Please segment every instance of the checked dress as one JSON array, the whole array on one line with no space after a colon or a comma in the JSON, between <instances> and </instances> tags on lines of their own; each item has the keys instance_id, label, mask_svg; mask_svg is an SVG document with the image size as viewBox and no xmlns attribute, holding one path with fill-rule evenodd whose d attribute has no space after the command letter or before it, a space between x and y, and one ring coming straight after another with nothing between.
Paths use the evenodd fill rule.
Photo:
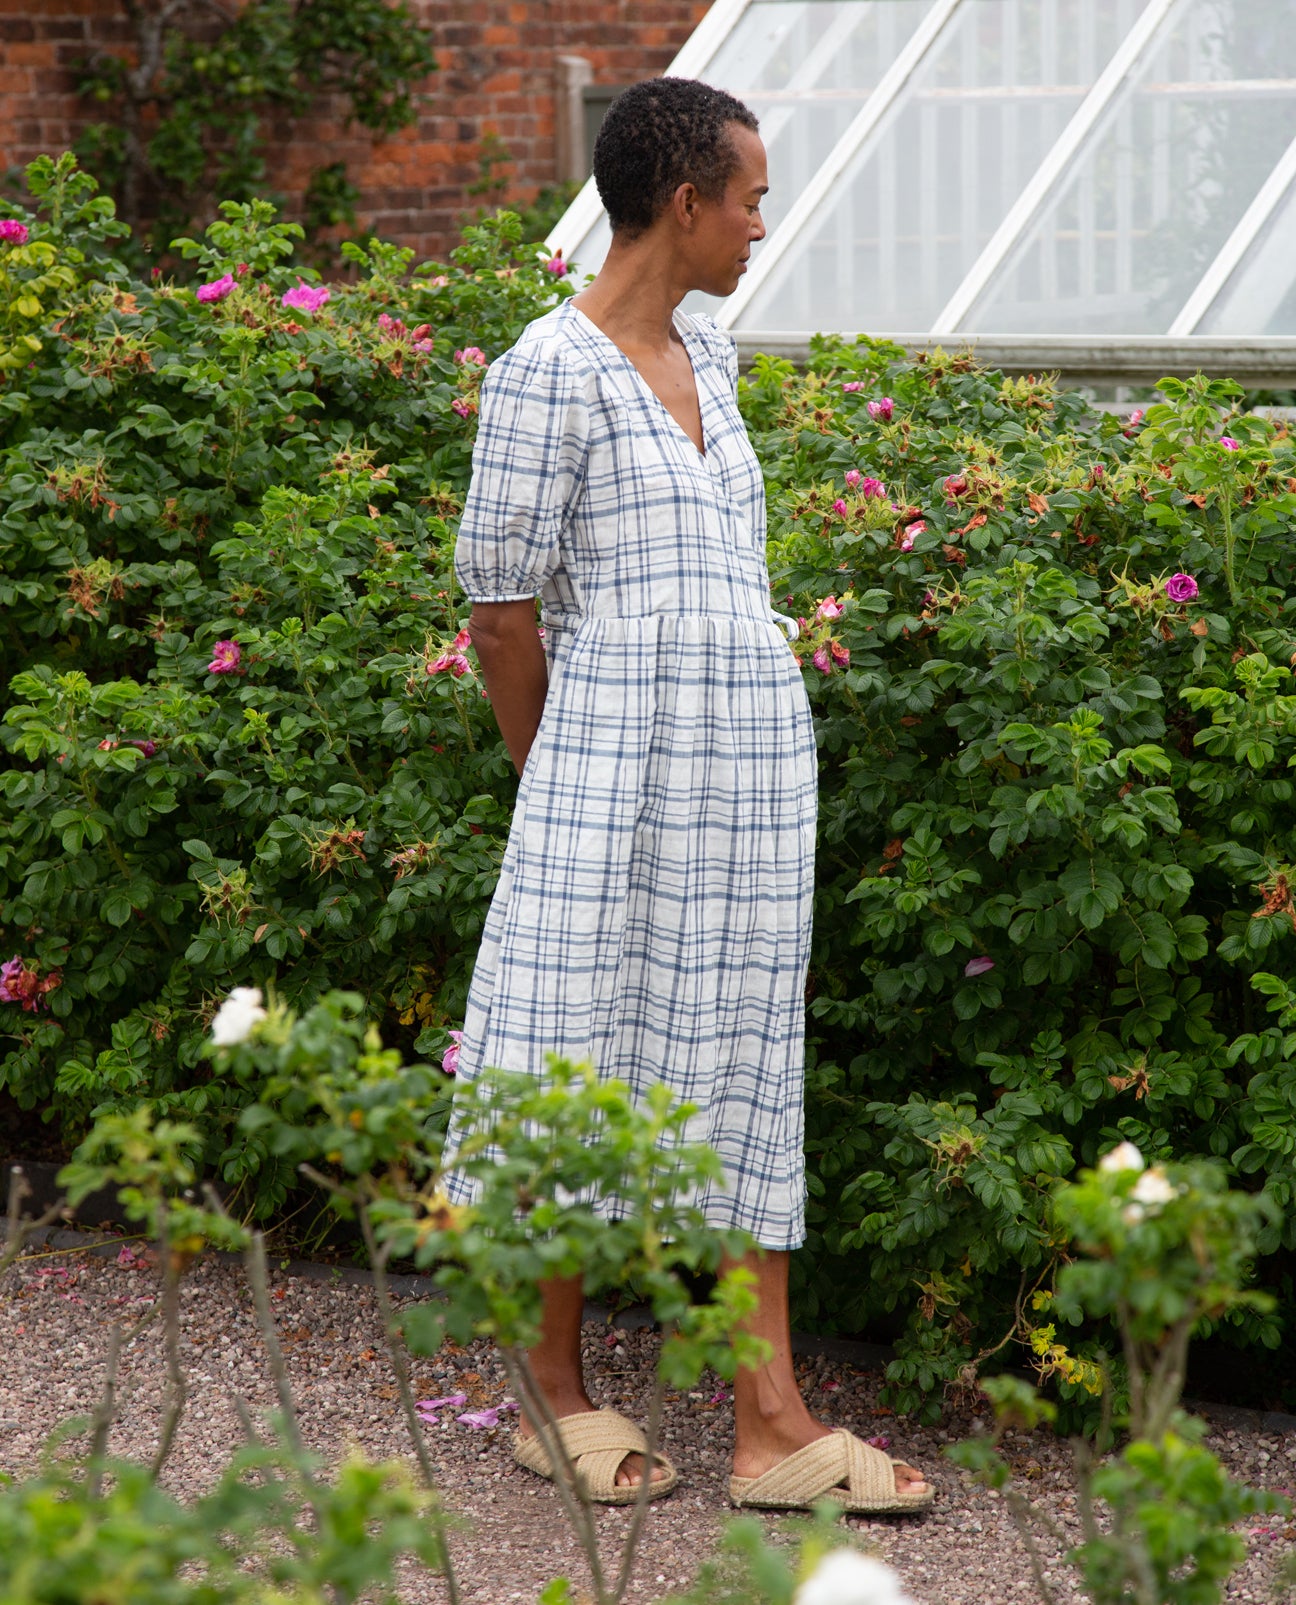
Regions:
<instances>
[{"instance_id":1,"label":"checked dress","mask_svg":"<svg viewBox=\"0 0 1296 1605\"><path fill-rule=\"evenodd\" d=\"M701 453L620 349L569 300L531 325L485 375L470 491L456 547L456 572L474 603L541 598L550 681L541 723L521 778L513 824L471 983L457 1074L466 1081L486 1066L543 1074L546 1053L559 1053L641 1090L660 1080L698 1108L686 1136L718 1150L726 1181L696 1198L711 1225L744 1228L769 1249L795 1248L804 1238L803 1085L804 986L809 946L816 801L815 743L800 670L769 604L763 480L735 401L737 366L732 341L706 316L674 315L696 377L705 448ZM452 1170L446 1188L453 1203L470 1201L470 1182Z\"/></svg>"}]
</instances>

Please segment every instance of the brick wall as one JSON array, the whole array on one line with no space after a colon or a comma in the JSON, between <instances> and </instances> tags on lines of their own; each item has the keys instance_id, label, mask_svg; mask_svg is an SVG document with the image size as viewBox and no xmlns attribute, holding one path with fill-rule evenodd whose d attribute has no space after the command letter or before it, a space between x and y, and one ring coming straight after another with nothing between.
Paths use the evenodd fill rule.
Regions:
<instances>
[{"instance_id":1,"label":"brick wall","mask_svg":"<svg viewBox=\"0 0 1296 1605\"><path fill-rule=\"evenodd\" d=\"M362 224L416 249L420 256L443 256L457 238L459 218L475 204L467 189L478 177L483 135L495 133L511 151L506 200L526 201L555 179L555 57L566 53L590 60L595 83L626 83L662 72L708 7L706 0L411 0L410 7L431 33L439 68L424 85L417 122L390 140L375 143L360 129L343 130L340 108L323 101L312 118L270 132L272 183L291 198L300 196L312 167L344 159L362 193L356 212ZM95 48L115 48L132 38L121 0L0 0L0 170L21 166L38 153L64 150L86 124L103 118L74 94L72 63Z\"/></svg>"}]
</instances>

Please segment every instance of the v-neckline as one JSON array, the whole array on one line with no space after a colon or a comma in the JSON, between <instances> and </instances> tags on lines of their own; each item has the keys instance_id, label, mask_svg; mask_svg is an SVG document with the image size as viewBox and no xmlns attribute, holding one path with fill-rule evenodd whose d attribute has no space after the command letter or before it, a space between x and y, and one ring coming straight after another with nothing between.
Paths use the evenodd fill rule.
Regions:
<instances>
[{"instance_id":1,"label":"v-neckline","mask_svg":"<svg viewBox=\"0 0 1296 1605\"><path fill-rule=\"evenodd\" d=\"M567 305L597 337L614 349L629 368L642 388L653 400L701 462L709 464L708 435L704 414L702 388L693 354L688 342L688 333L676 321L675 313L672 313L672 325L679 336L689 363L694 385L703 444L701 449L648 381L630 356L585 313L569 299Z\"/></svg>"}]
</instances>

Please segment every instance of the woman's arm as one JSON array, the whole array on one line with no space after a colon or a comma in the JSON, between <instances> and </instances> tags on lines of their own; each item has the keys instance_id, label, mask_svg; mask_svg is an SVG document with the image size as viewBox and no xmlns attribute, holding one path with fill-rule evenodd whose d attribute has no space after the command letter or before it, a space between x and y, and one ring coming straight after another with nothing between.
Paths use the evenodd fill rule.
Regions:
<instances>
[{"instance_id":1,"label":"woman's arm","mask_svg":"<svg viewBox=\"0 0 1296 1605\"><path fill-rule=\"evenodd\" d=\"M547 671L544 650L537 630L534 600L474 604L469 622L469 630L500 732L517 770L521 773L540 722L547 692Z\"/></svg>"}]
</instances>

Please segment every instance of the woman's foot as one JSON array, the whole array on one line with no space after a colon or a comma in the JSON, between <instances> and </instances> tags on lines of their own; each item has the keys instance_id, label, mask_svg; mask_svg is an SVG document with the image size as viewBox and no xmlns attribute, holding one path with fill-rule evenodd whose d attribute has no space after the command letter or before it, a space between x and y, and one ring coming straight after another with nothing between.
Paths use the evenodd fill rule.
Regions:
<instances>
[{"instance_id":1,"label":"woman's foot","mask_svg":"<svg viewBox=\"0 0 1296 1605\"><path fill-rule=\"evenodd\" d=\"M597 1408L583 1390L545 1388L546 1401L555 1419L560 1420L570 1415L596 1412ZM617 1487L637 1487L643 1481L644 1457L636 1452L626 1456L619 1466L614 1480ZM534 1436L532 1427L523 1414L519 1422L518 1437L525 1439ZM664 1481L668 1474L666 1468L659 1464L653 1464L652 1481Z\"/></svg>"},{"instance_id":2,"label":"woman's foot","mask_svg":"<svg viewBox=\"0 0 1296 1605\"><path fill-rule=\"evenodd\" d=\"M772 1415L762 1415L757 1423L748 1423L745 1432L740 1426L735 1447L733 1474L739 1478L753 1479L761 1476L785 1459L811 1443L831 1435L831 1430L812 1416L798 1395L787 1407ZM898 1494L922 1495L928 1492L928 1485L920 1472L906 1463L897 1461L895 1465L895 1486Z\"/></svg>"}]
</instances>

